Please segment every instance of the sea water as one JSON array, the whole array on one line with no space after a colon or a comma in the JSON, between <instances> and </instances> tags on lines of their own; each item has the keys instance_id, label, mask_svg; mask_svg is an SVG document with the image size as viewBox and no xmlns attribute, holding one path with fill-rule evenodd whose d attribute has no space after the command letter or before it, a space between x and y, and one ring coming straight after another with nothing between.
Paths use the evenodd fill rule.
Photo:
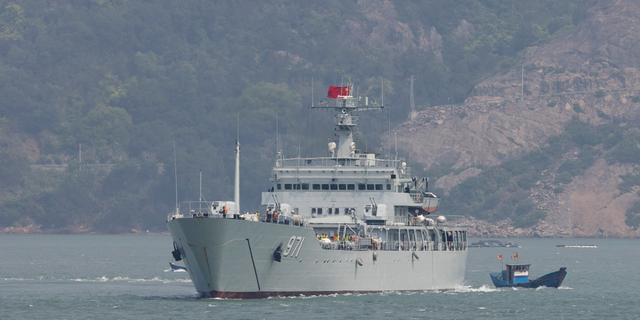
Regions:
<instances>
[{"instance_id":1,"label":"sea water","mask_svg":"<svg viewBox=\"0 0 640 320\"><path fill-rule=\"evenodd\" d=\"M0 319L314 319L512 319L516 317L528 319L600 319L604 318L637 319L640 312L640 241L631 239L502 239L518 243L521 248L469 248L465 286L446 292L431 292L358 294L241 300L199 299L186 272L170 272L172 241L169 235L0 235ZM505 263L513 263L515 251L519 255L518 263L531 263L531 279L567 266L568 275L560 289L548 288L530 289L494 288L488 273L499 271ZM559 248L557 244L597 245L599 248ZM502 252L503 260L497 259Z\"/></svg>"}]
</instances>

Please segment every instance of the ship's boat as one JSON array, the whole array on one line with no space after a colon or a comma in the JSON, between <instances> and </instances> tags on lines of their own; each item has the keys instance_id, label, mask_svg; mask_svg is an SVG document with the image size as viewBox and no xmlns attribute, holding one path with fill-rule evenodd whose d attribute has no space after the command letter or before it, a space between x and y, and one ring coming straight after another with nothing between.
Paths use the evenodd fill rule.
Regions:
<instances>
[{"instance_id":1,"label":"ship's boat","mask_svg":"<svg viewBox=\"0 0 640 320\"><path fill-rule=\"evenodd\" d=\"M172 271L177 272L186 271L186 268L182 266L180 266L174 263L170 262L169 263Z\"/></svg>"},{"instance_id":2,"label":"ship's boat","mask_svg":"<svg viewBox=\"0 0 640 320\"><path fill-rule=\"evenodd\" d=\"M357 111L380 110L383 106L356 98L351 95L351 87L331 87L328 97L336 99L334 105L327 102L311 107L336 110L335 123L338 140L328 143L328 153L325 157L286 158L279 151L271 175L271 188L262 194L262 211L241 214L239 195L239 142L236 147L236 180L234 201L193 201L180 203L167 217L167 225L174 242L173 256L177 260L183 260L196 290L204 297L241 298L260 298L276 296L312 295L359 292L447 290L462 286L465 276L467 252L467 224L464 217L452 216L428 217L438 209L441 199L428 190L428 179L411 177L411 170L401 158L382 159L358 149L353 139L353 132L358 121Z\"/></svg>"},{"instance_id":3,"label":"ship's boat","mask_svg":"<svg viewBox=\"0 0 640 320\"><path fill-rule=\"evenodd\" d=\"M496 287L513 287L536 288L543 286L557 288L561 286L563 281L567 274L566 267L562 267L557 271L544 275L534 280L529 280L529 270L530 264L507 264L506 269L499 273L491 273L490 276L492 281Z\"/></svg>"}]
</instances>

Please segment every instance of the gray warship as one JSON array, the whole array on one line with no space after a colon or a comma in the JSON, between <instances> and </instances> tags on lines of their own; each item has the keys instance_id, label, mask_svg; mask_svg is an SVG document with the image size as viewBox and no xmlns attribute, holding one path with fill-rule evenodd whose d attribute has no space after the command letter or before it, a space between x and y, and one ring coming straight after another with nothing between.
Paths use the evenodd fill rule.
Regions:
<instances>
[{"instance_id":1,"label":"gray warship","mask_svg":"<svg viewBox=\"0 0 640 320\"><path fill-rule=\"evenodd\" d=\"M287 158L278 153L271 175L272 188L262 194L262 210L254 213L240 214L239 177L240 144L236 143L235 201L189 201L179 203L174 211L168 214L166 223L174 242L173 258L183 261L196 290L201 297L228 298L263 298L275 296L317 295L398 291L419 291L450 290L463 285L468 251L467 224L464 217L450 216L430 217L438 208L441 199L428 190L428 179L412 177L410 169L402 159L378 159L374 153L363 153L356 148L353 135L358 119L355 113L368 110L378 110L384 107L352 96L350 87L332 87L328 95L335 99L333 103L325 102L313 107L335 110L335 124L338 140L328 144L327 157Z\"/></svg>"}]
</instances>

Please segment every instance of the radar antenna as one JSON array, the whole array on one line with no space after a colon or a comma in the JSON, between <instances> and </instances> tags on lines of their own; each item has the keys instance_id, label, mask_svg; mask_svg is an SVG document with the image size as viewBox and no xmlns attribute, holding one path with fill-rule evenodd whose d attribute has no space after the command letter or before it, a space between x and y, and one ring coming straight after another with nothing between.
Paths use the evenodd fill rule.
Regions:
<instances>
[{"instance_id":1,"label":"radar antenna","mask_svg":"<svg viewBox=\"0 0 640 320\"><path fill-rule=\"evenodd\" d=\"M357 151L353 144L353 132L356 126L359 118L352 113L361 111L376 110L384 109L384 105L377 104L375 100L370 102L366 96L364 105L360 105L360 97L356 97L352 96L352 90L353 86L350 82L349 85L344 87L335 87L331 86L328 93L328 97L337 100L331 104L327 101L322 101L316 105L308 106L313 109L333 109L338 113L335 117L335 123L338 139L336 146L331 148L337 152L331 154L331 157L344 158L351 158L356 156Z\"/></svg>"}]
</instances>

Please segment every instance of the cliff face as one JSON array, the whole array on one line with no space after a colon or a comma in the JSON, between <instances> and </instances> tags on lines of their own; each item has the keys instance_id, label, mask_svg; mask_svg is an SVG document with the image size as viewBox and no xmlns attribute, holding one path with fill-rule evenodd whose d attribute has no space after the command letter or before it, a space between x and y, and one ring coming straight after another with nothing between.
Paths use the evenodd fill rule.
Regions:
<instances>
[{"instance_id":1,"label":"cliff face","mask_svg":"<svg viewBox=\"0 0 640 320\"><path fill-rule=\"evenodd\" d=\"M441 58L441 50L443 42L442 37L433 26L427 30L421 26L419 27L417 37L412 31L408 24L398 21L398 15L392 2L384 0L358 0L357 4L361 14L364 16L364 20L347 20L341 29L340 37L342 45L346 47L354 45L369 49L372 48L386 48L396 52L404 53L411 48L416 48L420 50L433 52L435 56ZM395 41L388 41L389 37Z\"/></svg>"},{"instance_id":2,"label":"cliff face","mask_svg":"<svg viewBox=\"0 0 640 320\"><path fill-rule=\"evenodd\" d=\"M640 103L634 103L631 98L640 94L640 2L632 0L600 1L588 11L586 20L569 33L544 46L529 48L517 68L505 74L492 77L477 85L463 105L433 107L419 113L417 117L398 127L395 132L399 144L406 145L411 157L428 167L434 164L455 163L454 167L462 169L482 165L497 165L506 159L515 158L544 145L549 137L562 133L566 122L576 115L583 122L595 125L612 121L633 122L640 120ZM637 172L640 168L628 165L610 165L600 159L583 174L564 187L566 191L558 195L552 192L554 171L558 168L550 168L548 174L540 178L530 196L537 208L548 212L547 219L537 226L526 230L490 231L479 223L474 235L495 236L594 236L599 231L612 236L637 236L637 232L624 225L625 213L638 197L636 193L620 194L617 187L621 180L618 175ZM479 173L478 169L462 171L459 177L449 175L436 182L436 186L448 189L454 184Z\"/></svg>"}]
</instances>

